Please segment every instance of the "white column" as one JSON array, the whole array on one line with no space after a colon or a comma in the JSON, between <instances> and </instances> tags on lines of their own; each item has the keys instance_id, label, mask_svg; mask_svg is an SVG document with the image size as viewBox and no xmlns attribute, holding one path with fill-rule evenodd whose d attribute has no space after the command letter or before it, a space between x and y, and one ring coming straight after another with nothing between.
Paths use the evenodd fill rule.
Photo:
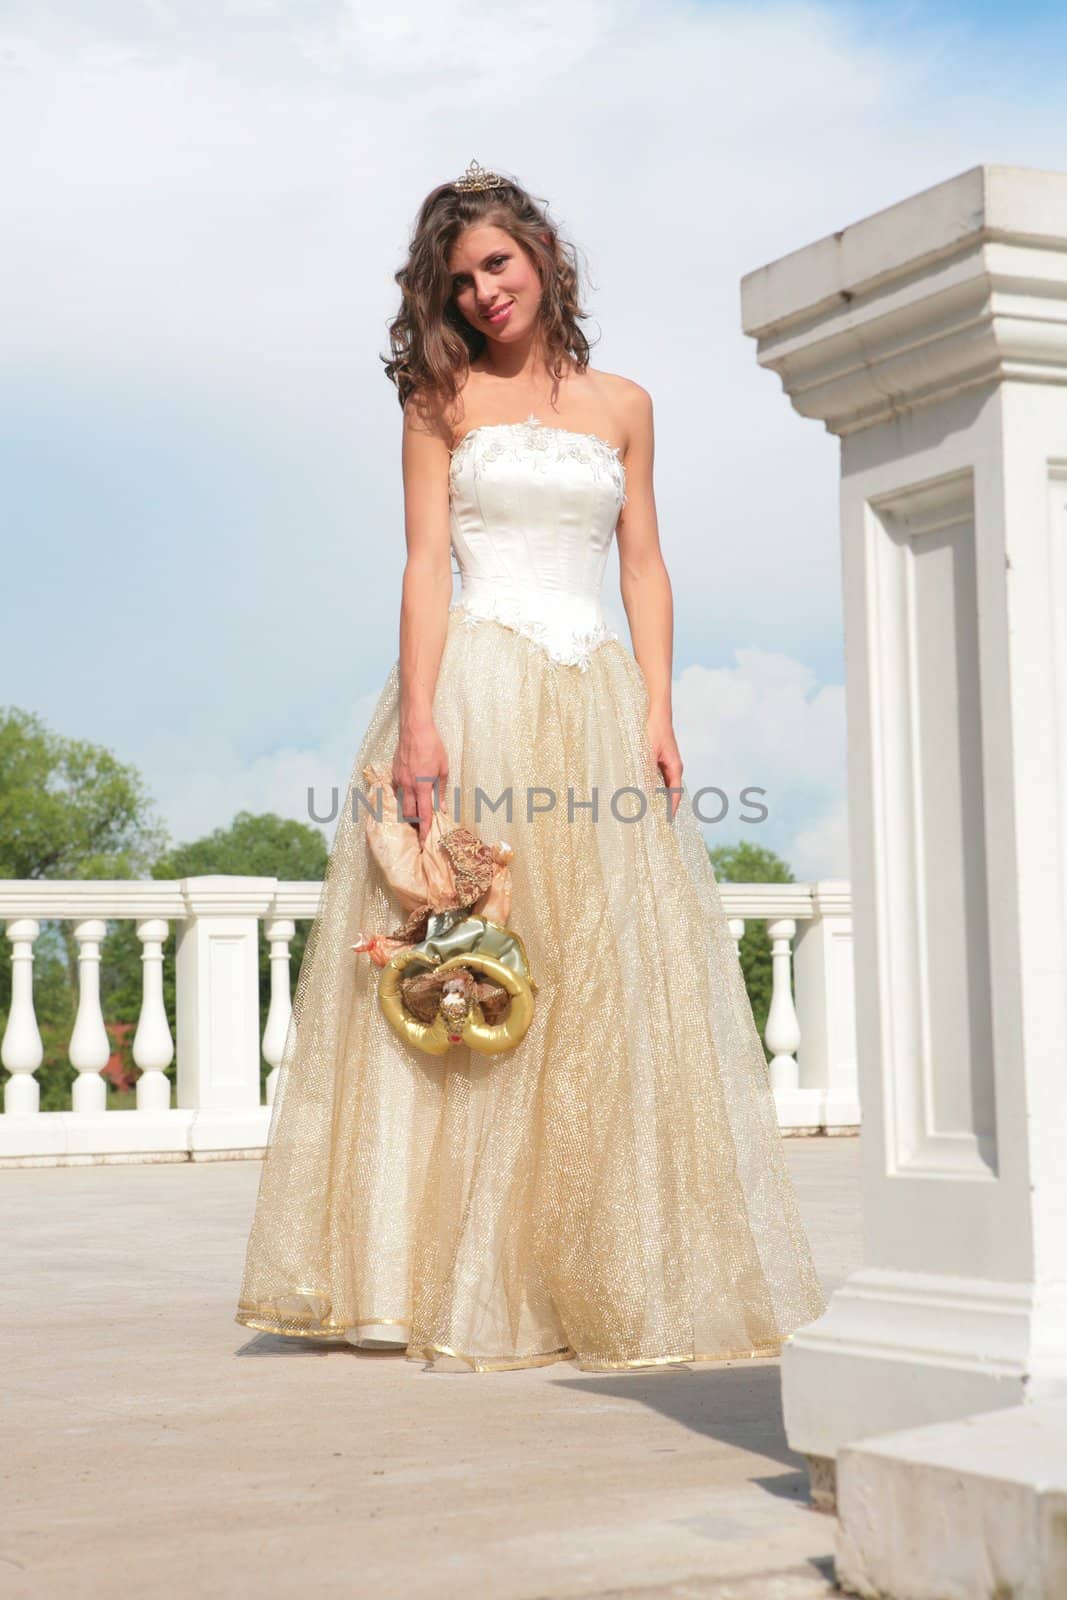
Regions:
<instances>
[{"instance_id":1,"label":"white column","mask_svg":"<svg viewBox=\"0 0 1067 1600\"><path fill-rule=\"evenodd\" d=\"M177 998L177 1106L198 1110L193 1148L227 1149L229 1139L248 1140L249 1130L263 1125L260 1086L259 959L259 920L270 908L277 885L276 879L211 875L181 880L186 916L179 929L176 954Z\"/></svg>"},{"instance_id":2,"label":"white column","mask_svg":"<svg viewBox=\"0 0 1067 1600\"><path fill-rule=\"evenodd\" d=\"M151 918L138 921L136 931L142 946L142 1004L132 1048L133 1061L142 1070L135 1087L137 1111L152 1112L170 1110L170 1083L164 1073L175 1052L165 1008L163 988L163 945L168 933L168 924L164 919Z\"/></svg>"},{"instance_id":3,"label":"white column","mask_svg":"<svg viewBox=\"0 0 1067 1600\"><path fill-rule=\"evenodd\" d=\"M72 1086L72 1110L77 1114L91 1115L106 1111L106 1085L101 1073L111 1056L111 1046L104 1022L100 998L100 976L101 946L107 931L106 920L91 918L77 923L72 931L79 947L77 957L79 1000L75 1023L69 1046L69 1060L79 1073Z\"/></svg>"},{"instance_id":4,"label":"white column","mask_svg":"<svg viewBox=\"0 0 1067 1600\"><path fill-rule=\"evenodd\" d=\"M860 1123L857 1080L851 890L848 880L822 880L811 885L813 918L800 923L793 953L794 992L800 1032L798 1063L800 1091L818 1096L823 1126L848 1131Z\"/></svg>"},{"instance_id":5,"label":"white column","mask_svg":"<svg viewBox=\"0 0 1067 1600\"><path fill-rule=\"evenodd\" d=\"M43 1044L36 1019L33 994L33 945L39 933L39 921L29 918L17 918L8 923L5 933L11 944L12 984L10 1010L0 1051L0 1061L12 1075L4 1087L4 1112L10 1115L31 1115L39 1113L40 1087L34 1075L43 1061Z\"/></svg>"},{"instance_id":6,"label":"white column","mask_svg":"<svg viewBox=\"0 0 1067 1600\"><path fill-rule=\"evenodd\" d=\"M848 768L860 1092L863 1106L864 1267L834 1295L826 1315L787 1344L782 1365L788 1439L823 1475L842 1446L879 1433L1067 1392L1067 1069L1067 219L1067 175L988 166L972 170L749 275L743 283L743 324L797 409L841 436L842 565L847 656Z\"/></svg>"}]
</instances>

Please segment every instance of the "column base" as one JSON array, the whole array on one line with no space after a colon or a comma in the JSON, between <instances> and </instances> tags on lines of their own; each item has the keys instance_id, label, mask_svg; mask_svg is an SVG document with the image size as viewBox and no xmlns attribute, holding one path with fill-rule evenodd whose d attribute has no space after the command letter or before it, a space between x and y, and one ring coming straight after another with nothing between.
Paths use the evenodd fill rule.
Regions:
<instances>
[{"instance_id":1,"label":"column base","mask_svg":"<svg viewBox=\"0 0 1067 1600\"><path fill-rule=\"evenodd\" d=\"M877 1600L926 1600L949 1595L1018 1596L1022 1600L1049 1600L1067 1594L1067 1401L1045 1401L885 1435L842 1450L838 1463L838 1525L835 1576L844 1591Z\"/></svg>"},{"instance_id":2,"label":"column base","mask_svg":"<svg viewBox=\"0 0 1067 1600\"><path fill-rule=\"evenodd\" d=\"M810 1457L834 1459L843 1446L905 1427L917 1427L1044 1398L1067 1397L1067 1295L1059 1288L864 1268L832 1296L824 1317L793 1334L781 1357L784 1419L790 1447Z\"/></svg>"}]
</instances>

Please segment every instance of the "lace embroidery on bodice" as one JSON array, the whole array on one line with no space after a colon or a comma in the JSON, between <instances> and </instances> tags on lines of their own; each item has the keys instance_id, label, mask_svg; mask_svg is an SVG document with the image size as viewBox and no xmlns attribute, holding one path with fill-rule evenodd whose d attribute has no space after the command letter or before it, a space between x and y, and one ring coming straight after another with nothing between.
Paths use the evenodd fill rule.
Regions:
<instances>
[{"instance_id":1,"label":"lace embroidery on bodice","mask_svg":"<svg viewBox=\"0 0 1067 1600\"><path fill-rule=\"evenodd\" d=\"M475 477L480 475L481 465L508 454L521 459L532 450L535 460L556 461L576 460L591 468L596 474L608 476L618 490L620 511L626 502L625 473L620 450L595 434L574 431L545 424L532 414L524 422L480 424L468 431L452 453L451 471L468 444L478 436L492 432L495 437L484 440L475 462Z\"/></svg>"},{"instance_id":2,"label":"lace embroidery on bodice","mask_svg":"<svg viewBox=\"0 0 1067 1600\"><path fill-rule=\"evenodd\" d=\"M619 449L596 435L553 427L532 416L517 424L482 424L468 431L453 452L449 475L452 542L462 580L461 595L450 609L460 613L466 623L495 620L536 641L552 660L587 670L593 651L619 635L607 625L600 599L602 575L619 513L626 502L625 470Z\"/></svg>"}]
</instances>

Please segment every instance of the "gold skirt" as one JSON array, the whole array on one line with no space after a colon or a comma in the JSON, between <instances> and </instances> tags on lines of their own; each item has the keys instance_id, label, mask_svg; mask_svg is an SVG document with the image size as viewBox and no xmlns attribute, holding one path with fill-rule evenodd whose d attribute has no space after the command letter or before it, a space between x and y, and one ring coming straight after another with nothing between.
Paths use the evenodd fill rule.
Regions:
<instances>
[{"instance_id":1,"label":"gold skirt","mask_svg":"<svg viewBox=\"0 0 1067 1600\"><path fill-rule=\"evenodd\" d=\"M390 931L402 918L366 845L363 766L392 759L398 738L399 663L393 665L356 758L298 980L235 1320L278 1335L359 1342L357 1330L385 1324L411 1359L487 1372L573 1358L586 1371L777 1355L789 1334L818 1317L825 1305L786 1165L765 1060L714 875L686 789L673 823L646 736L647 690L633 653L613 639L594 650L586 668L558 663L523 633L451 611L433 710L448 755L450 816L514 847L511 924L523 937L537 988L534 1021L518 1046L492 1058L459 1045L435 1059L393 1034L377 1003L378 968L350 948L362 928Z\"/></svg>"}]
</instances>

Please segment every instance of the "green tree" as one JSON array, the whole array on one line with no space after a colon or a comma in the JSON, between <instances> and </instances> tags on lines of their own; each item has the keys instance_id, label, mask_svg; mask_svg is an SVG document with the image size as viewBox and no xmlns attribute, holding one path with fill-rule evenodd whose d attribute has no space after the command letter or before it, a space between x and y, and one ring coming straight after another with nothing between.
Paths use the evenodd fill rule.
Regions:
<instances>
[{"instance_id":1,"label":"green tree","mask_svg":"<svg viewBox=\"0 0 1067 1600\"><path fill-rule=\"evenodd\" d=\"M709 847L709 855L718 883L790 883L795 881L789 865L772 850L746 842L734 845ZM771 942L763 920L748 920L740 944L740 960L757 1029L762 1041L770 1008L772 989ZM769 1061L771 1054L764 1048Z\"/></svg>"},{"instance_id":2,"label":"green tree","mask_svg":"<svg viewBox=\"0 0 1067 1600\"><path fill-rule=\"evenodd\" d=\"M143 779L132 765L124 764L103 747L53 734L36 714L16 707L0 707L0 879L118 879L142 877L167 841L165 830L153 812Z\"/></svg>"},{"instance_id":3,"label":"green tree","mask_svg":"<svg viewBox=\"0 0 1067 1600\"><path fill-rule=\"evenodd\" d=\"M324 877L328 854L323 834L313 825L282 818L272 813L256 815L241 810L227 827L217 829L202 839L178 846L159 857L153 868L152 876L158 879L218 874L273 876L286 881L318 880Z\"/></svg>"},{"instance_id":4,"label":"green tree","mask_svg":"<svg viewBox=\"0 0 1067 1600\"><path fill-rule=\"evenodd\" d=\"M145 876L155 855L167 843L166 833L154 813L141 774L103 747L55 734L35 713L11 706L0 708L0 879L119 879ZM38 1075L43 1110L68 1108L74 1072L66 1056L77 1007L76 946L70 921L45 920L34 951L35 1004L45 1055ZM11 986L11 941L0 937L0 1025L6 1025ZM106 1014L112 952L107 945L101 985Z\"/></svg>"}]
</instances>

